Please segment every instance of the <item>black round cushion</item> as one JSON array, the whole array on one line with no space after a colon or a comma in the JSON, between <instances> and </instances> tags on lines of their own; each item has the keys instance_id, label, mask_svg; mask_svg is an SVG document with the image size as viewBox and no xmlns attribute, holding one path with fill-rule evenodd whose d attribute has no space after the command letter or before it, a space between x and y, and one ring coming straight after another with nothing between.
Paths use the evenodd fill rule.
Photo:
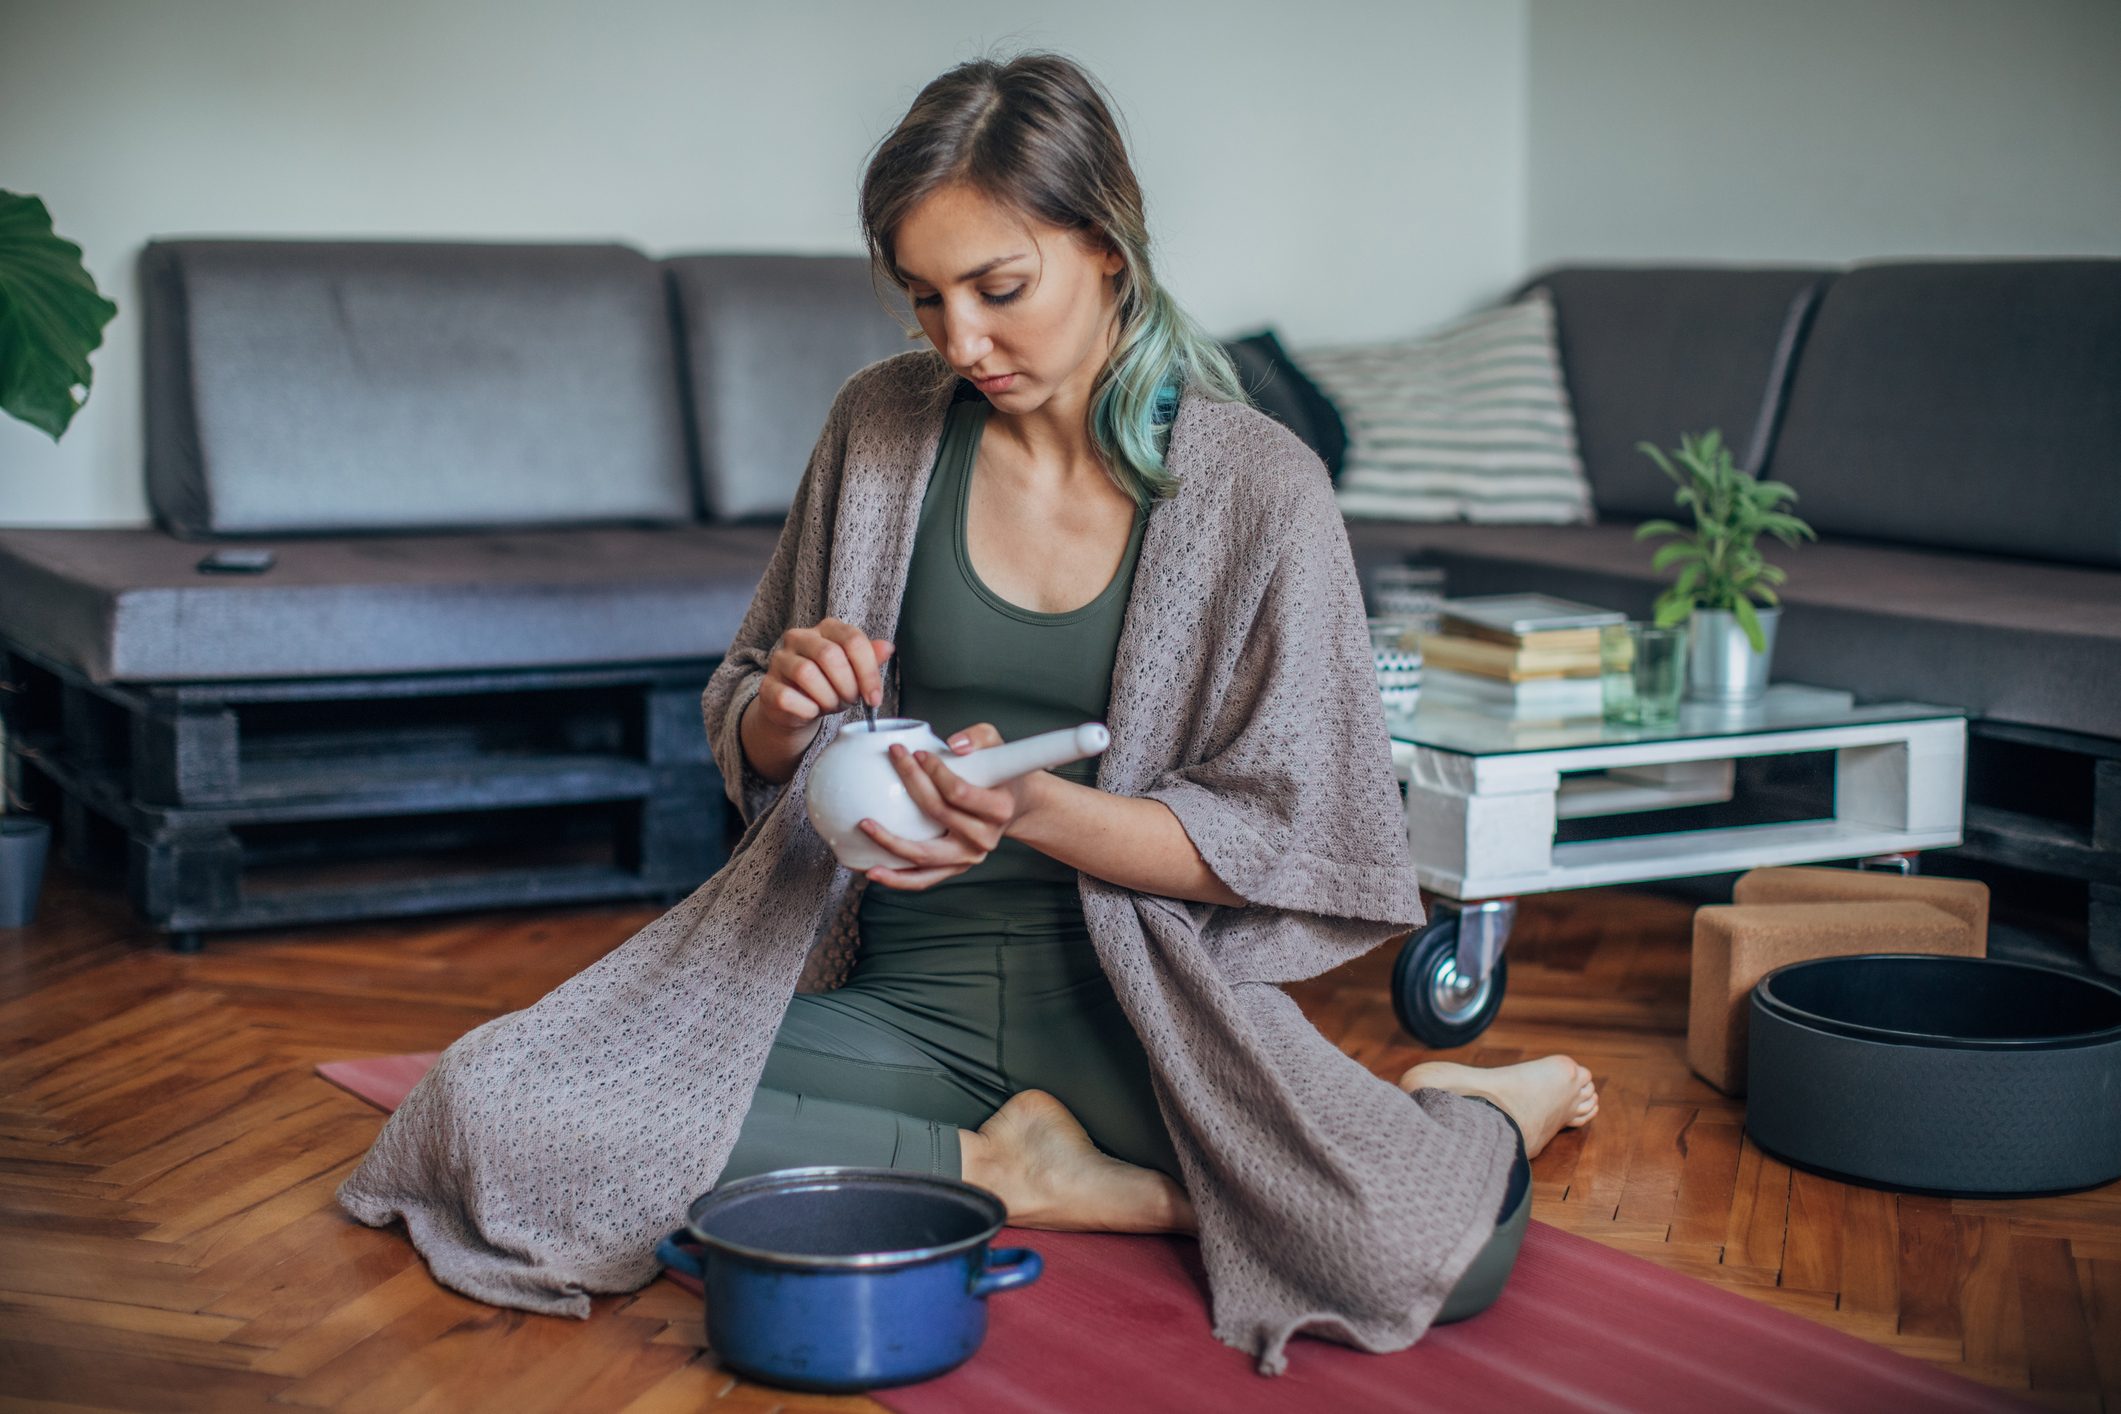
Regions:
<instances>
[{"instance_id":1,"label":"black round cushion","mask_svg":"<svg viewBox=\"0 0 2121 1414\"><path fill-rule=\"evenodd\" d=\"M1798 1166L1853 1181L1897 1189L1960 1196L2026 1195L2086 1189L2121 1177L2121 987L2060 969L1991 959L1877 954L1803 961L1771 972L1754 987L1750 1001L1747 1131L1762 1148Z\"/></svg>"}]
</instances>

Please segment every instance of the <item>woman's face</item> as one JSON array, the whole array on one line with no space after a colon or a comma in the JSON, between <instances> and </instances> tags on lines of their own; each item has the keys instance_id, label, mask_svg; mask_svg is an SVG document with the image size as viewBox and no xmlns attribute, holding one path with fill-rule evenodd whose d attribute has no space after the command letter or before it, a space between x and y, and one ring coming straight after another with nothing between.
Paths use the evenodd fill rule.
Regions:
<instances>
[{"instance_id":1,"label":"woman's face","mask_svg":"<svg viewBox=\"0 0 2121 1414\"><path fill-rule=\"evenodd\" d=\"M899 224L893 252L916 316L932 344L958 373L975 381L997 409L1020 415L1035 410L1065 389L1082 406L1110 351L1117 301L1110 278L1124 267L1123 256L1115 249L1095 251L1069 231L1019 216L960 184L933 192ZM1005 387L985 381L997 375L1014 375Z\"/></svg>"}]
</instances>

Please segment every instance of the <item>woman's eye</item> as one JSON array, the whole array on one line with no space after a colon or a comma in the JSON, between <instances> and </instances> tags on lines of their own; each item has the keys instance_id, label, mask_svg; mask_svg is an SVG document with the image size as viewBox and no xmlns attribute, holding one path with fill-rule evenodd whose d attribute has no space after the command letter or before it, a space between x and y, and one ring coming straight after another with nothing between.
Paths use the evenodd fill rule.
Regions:
<instances>
[{"instance_id":1,"label":"woman's eye","mask_svg":"<svg viewBox=\"0 0 2121 1414\"><path fill-rule=\"evenodd\" d=\"M988 304L996 306L1009 304L1021 296L1025 288L1021 286L1001 295L983 293L982 297ZM916 307L936 306L940 304L939 295L914 298L913 303Z\"/></svg>"}]
</instances>

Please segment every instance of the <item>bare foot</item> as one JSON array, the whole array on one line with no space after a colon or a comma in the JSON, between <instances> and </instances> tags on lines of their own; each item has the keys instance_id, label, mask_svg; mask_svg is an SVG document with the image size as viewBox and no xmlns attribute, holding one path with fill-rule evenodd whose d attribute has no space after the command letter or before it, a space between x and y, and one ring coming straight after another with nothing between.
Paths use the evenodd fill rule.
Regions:
<instances>
[{"instance_id":1,"label":"bare foot","mask_svg":"<svg viewBox=\"0 0 2121 1414\"><path fill-rule=\"evenodd\" d=\"M1041 1090L1023 1090L1012 1096L978 1131L960 1131L964 1179L1003 1198L1012 1225L1043 1230L1136 1232L1193 1232L1198 1229L1194 1210L1183 1189L1162 1172L1126 1163L1097 1149L1086 1131L1059 1099Z\"/></svg>"},{"instance_id":2,"label":"bare foot","mask_svg":"<svg viewBox=\"0 0 2121 1414\"><path fill-rule=\"evenodd\" d=\"M1563 1127L1574 1128L1586 1124L1598 1112L1598 1096L1589 1070L1563 1055L1552 1055L1536 1060L1490 1069L1440 1061L1421 1062L1404 1073L1397 1083L1405 1091L1434 1087L1463 1095L1487 1099L1507 1111L1523 1132L1529 1156L1537 1156Z\"/></svg>"}]
</instances>

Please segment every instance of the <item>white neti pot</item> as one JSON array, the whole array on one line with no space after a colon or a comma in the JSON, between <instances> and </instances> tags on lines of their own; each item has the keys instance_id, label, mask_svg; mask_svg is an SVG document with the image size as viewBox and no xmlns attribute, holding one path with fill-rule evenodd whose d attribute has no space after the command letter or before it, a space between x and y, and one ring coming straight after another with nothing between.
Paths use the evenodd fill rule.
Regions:
<instances>
[{"instance_id":1,"label":"white neti pot","mask_svg":"<svg viewBox=\"0 0 2121 1414\"><path fill-rule=\"evenodd\" d=\"M888 753L894 742L912 751L927 750L942 758L951 771L972 784L987 788L1023 775L1099 754L1109 745L1109 732L1102 723L1086 723L956 755L924 720L879 717L873 730L860 719L845 723L812 766L804 792L808 817L843 865L858 871L878 866L896 868L909 864L880 847L858 824L866 817L906 840L938 838L944 831L911 797Z\"/></svg>"},{"instance_id":2,"label":"white neti pot","mask_svg":"<svg viewBox=\"0 0 2121 1414\"><path fill-rule=\"evenodd\" d=\"M1758 700L1768 687L1780 613L1778 606L1756 607L1764 642L1763 650L1755 652L1736 616L1729 610L1696 609L1692 617L1688 648L1688 698L1715 703L1740 703Z\"/></svg>"}]
</instances>

